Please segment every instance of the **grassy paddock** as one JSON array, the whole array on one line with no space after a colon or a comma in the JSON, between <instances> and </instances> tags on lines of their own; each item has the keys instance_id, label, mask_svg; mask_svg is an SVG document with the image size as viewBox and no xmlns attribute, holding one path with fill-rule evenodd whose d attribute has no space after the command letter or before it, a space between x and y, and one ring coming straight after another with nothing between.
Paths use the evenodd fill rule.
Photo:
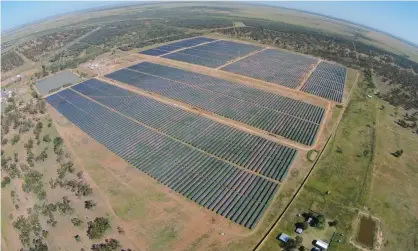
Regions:
<instances>
[{"instance_id":1,"label":"grassy paddock","mask_svg":"<svg viewBox=\"0 0 418 251\"><path fill-rule=\"evenodd\" d=\"M370 190L372 165L375 140L375 123L376 113L375 104L371 103L364 94L364 87L361 83L353 91L352 98L338 128L317 165L316 170L292 206L284 216L277 228L263 246L262 250L277 250L280 242L275 239L282 231L290 234L294 232L295 225L299 220L296 214L312 211L324 214L327 220L338 220L337 232L349 236L352 230L352 222L356 214L355 208L362 208L367 207L368 198ZM353 250L348 241L343 239L342 243L331 243L330 250ZM326 236L317 236L318 239Z\"/></svg>"}]
</instances>

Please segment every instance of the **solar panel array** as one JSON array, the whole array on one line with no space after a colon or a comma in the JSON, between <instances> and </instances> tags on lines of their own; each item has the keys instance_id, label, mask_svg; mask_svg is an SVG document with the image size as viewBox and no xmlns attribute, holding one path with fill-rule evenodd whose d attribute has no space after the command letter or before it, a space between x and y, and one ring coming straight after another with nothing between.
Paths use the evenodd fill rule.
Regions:
<instances>
[{"instance_id":1,"label":"solar panel array","mask_svg":"<svg viewBox=\"0 0 418 251\"><path fill-rule=\"evenodd\" d=\"M219 40L214 42L179 51L169 54L162 56L165 58L176 60L209 67L216 68L223 65L232 60L246 55L252 52L263 49L263 48L258 46L247 44L234 42L230 41Z\"/></svg>"},{"instance_id":2,"label":"solar panel array","mask_svg":"<svg viewBox=\"0 0 418 251\"><path fill-rule=\"evenodd\" d=\"M82 96L70 89L66 89L47 98L48 102L69 120L97 141L139 169L175 191L209 209L237 223L249 228L253 228L262 216L278 188L278 184L269 180L206 154L186 144L182 143L154 130L148 128L126 117ZM79 86L89 86L91 82ZM156 120L165 118L157 116ZM115 96L109 99L118 100ZM136 97L130 94L126 97ZM138 102L146 102L144 99ZM147 112L143 109L139 111Z\"/></svg>"},{"instance_id":3,"label":"solar panel array","mask_svg":"<svg viewBox=\"0 0 418 251\"><path fill-rule=\"evenodd\" d=\"M313 66L318 60L307 56L271 49L267 49L233 63L222 68L222 70L239 74L291 88L296 88L301 82L313 67Z\"/></svg>"},{"instance_id":4,"label":"solar panel array","mask_svg":"<svg viewBox=\"0 0 418 251\"><path fill-rule=\"evenodd\" d=\"M301 89L303 91L337 102L342 102L344 90L345 81L346 73L346 67L339 65L322 61L311 75L307 81Z\"/></svg>"},{"instance_id":5,"label":"solar panel array","mask_svg":"<svg viewBox=\"0 0 418 251\"><path fill-rule=\"evenodd\" d=\"M241 131L190 112L185 111L181 109L132 92L110 84L94 79L75 86L71 88L109 107L153 128L223 159L273 179L282 181L286 175L291 164L296 154L296 150L281 145L251 134Z\"/></svg>"},{"instance_id":6,"label":"solar panel array","mask_svg":"<svg viewBox=\"0 0 418 251\"><path fill-rule=\"evenodd\" d=\"M106 77L149 91L162 95L217 114L296 141L308 145L312 145L314 141L324 114L323 108L268 92L247 86L230 82L205 75L151 63L145 62L108 74Z\"/></svg>"},{"instance_id":7,"label":"solar panel array","mask_svg":"<svg viewBox=\"0 0 418 251\"><path fill-rule=\"evenodd\" d=\"M215 41L217 39L213 39L204 37L197 37L189 39L188 39L166 45L151 49L140 52L142 54L155 56L159 56L177 50L184 48L198 45L203 43Z\"/></svg>"}]
</instances>

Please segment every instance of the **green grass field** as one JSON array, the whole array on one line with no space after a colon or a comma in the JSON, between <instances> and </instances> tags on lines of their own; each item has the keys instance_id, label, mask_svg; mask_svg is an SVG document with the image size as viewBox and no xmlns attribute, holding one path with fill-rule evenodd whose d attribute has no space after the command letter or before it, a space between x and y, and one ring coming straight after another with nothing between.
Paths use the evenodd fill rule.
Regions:
<instances>
[{"instance_id":1,"label":"green grass field","mask_svg":"<svg viewBox=\"0 0 418 251\"><path fill-rule=\"evenodd\" d=\"M323 213L328 220L339 220L336 232L344 235L341 243L332 242L329 250L357 250L348 242L355 233L356 227L353 223L359 211L365 212L380 219L383 238L381 250L417 250L418 244L417 230L418 223L416 194L418 190L417 182L418 174L418 159L416 155L418 151L418 137L409 131L398 126L394 122L395 108L375 97L371 99L366 96L367 91L364 83L359 85L355 90L336 133L332 138L308 182L298 197L264 245L260 250L278 250L280 241L274 239L282 232L293 234L298 220L297 214L311 211ZM393 157L390 153L398 149L404 149L405 154L398 158ZM316 233L318 238L328 239L322 234ZM312 232L305 237L312 238ZM386 105L385 109L381 110L382 104Z\"/></svg>"}]
</instances>

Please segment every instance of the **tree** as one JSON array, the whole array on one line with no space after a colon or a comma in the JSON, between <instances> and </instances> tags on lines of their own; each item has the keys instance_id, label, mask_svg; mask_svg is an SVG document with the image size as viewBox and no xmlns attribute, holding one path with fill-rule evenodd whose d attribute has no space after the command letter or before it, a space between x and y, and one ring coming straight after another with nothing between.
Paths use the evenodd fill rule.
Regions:
<instances>
[{"instance_id":1,"label":"tree","mask_svg":"<svg viewBox=\"0 0 418 251\"><path fill-rule=\"evenodd\" d=\"M333 220L335 221L330 221L329 224L330 227L336 227L338 224L339 223L338 220Z\"/></svg>"},{"instance_id":2,"label":"tree","mask_svg":"<svg viewBox=\"0 0 418 251\"><path fill-rule=\"evenodd\" d=\"M289 239L288 241L283 244L283 249L286 251L292 251L296 249L297 248L296 241L293 239Z\"/></svg>"},{"instance_id":3,"label":"tree","mask_svg":"<svg viewBox=\"0 0 418 251\"><path fill-rule=\"evenodd\" d=\"M95 244L93 244L91 250L96 251L111 251L119 249L121 246L118 240L111 238L112 239L107 239L106 238L105 243Z\"/></svg>"},{"instance_id":4,"label":"tree","mask_svg":"<svg viewBox=\"0 0 418 251\"><path fill-rule=\"evenodd\" d=\"M80 226L83 222L81 219L77 218L72 218L71 221L74 226Z\"/></svg>"},{"instance_id":5,"label":"tree","mask_svg":"<svg viewBox=\"0 0 418 251\"><path fill-rule=\"evenodd\" d=\"M318 215L316 218L315 227L319 229L324 229L325 225L325 219L324 215Z\"/></svg>"},{"instance_id":6,"label":"tree","mask_svg":"<svg viewBox=\"0 0 418 251\"><path fill-rule=\"evenodd\" d=\"M86 200L84 204L85 204L85 208L90 210L94 208L96 205L96 203L95 202L91 200Z\"/></svg>"},{"instance_id":7,"label":"tree","mask_svg":"<svg viewBox=\"0 0 418 251\"><path fill-rule=\"evenodd\" d=\"M10 184L11 180L10 177L6 176L6 178L5 176L1 182L1 186L3 189L6 185Z\"/></svg>"},{"instance_id":8,"label":"tree","mask_svg":"<svg viewBox=\"0 0 418 251\"><path fill-rule=\"evenodd\" d=\"M391 153L394 157L399 158L401 155L402 157L403 151L403 149L399 149L399 150L394 151L396 152Z\"/></svg>"},{"instance_id":9,"label":"tree","mask_svg":"<svg viewBox=\"0 0 418 251\"><path fill-rule=\"evenodd\" d=\"M87 234L90 239L98 239L102 238L105 232L110 228L110 224L107 218L101 217L97 217L93 220L95 221L89 221L88 223L88 227Z\"/></svg>"},{"instance_id":10,"label":"tree","mask_svg":"<svg viewBox=\"0 0 418 251\"><path fill-rule=\"evenodd\" d=\"M43 140L45 142L50 142L51 140L49 134L45 134L47 135L44 135Z\"/></svg>"},{"instance_id":11,"label":"tree","mask_svg":"<svg viewBox=\"0 0 418 251\"><path fill-rule=\"evenodd\" d=\"M302 244L303 240L304 239L300 236L296 236L295 238L295 242L296 246L300 246Z\"/></svg>"}]
</instances>

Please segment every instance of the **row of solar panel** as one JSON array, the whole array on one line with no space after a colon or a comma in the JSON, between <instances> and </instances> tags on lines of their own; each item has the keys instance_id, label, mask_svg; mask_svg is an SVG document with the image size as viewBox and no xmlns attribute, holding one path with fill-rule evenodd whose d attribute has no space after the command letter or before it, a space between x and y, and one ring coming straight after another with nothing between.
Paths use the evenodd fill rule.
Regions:
<instances>
[{"instance_id":1,"label":"row of solar panel","mask_svg":"<svg viewBox=\"0 0 418 251\"><path fill-rule=\"evenodd\" d=\"M223 161L210 156L182 143L141 125L134 121L80 95L69 88L46 98L48 102L64 116L97 141L142 171L186 197L215 212L237 223L249 228L253 228L261 218L278 188L278 184L261 177L238 168Z\"/></svg>"},{"instance_id":2,"label":"row of solar panel","mask_svg":"<svg viewBox=\"0 0 418 251\"><path fill-rule=\"evenodd\" d=\"M204 37L196 37L194 38L188 39L176 42L170 44L147 50L140 52L142 54L155 56L159 56L177 50L188 47L195 46L199 44L215 41L215 39L208 38Z\"/></svg>"},{"instance_id":3,"label":"row of solar panel","mask_svg":"<svg viewBox=\"0 0 418 251\"><path fill-rule=\"evenodd\" d=\"M171 78L164 73L172 69L175 71L179 70L166 66L166 70L153 70L154 67L160 68L160 65L145 63L140 63L127 69L123 69L107 75L106 77L137 87L144 90L153 92L188 104L255 127L290 139L308 145L312 145L319 128L319 124L322 119L325 109L298 101L292 102L288 99L282 99L282 97L276 94L276 100L282 104L275 104L277 110L273 110L244 97L239 97L237 92L233 92L229 95L222 92L222 88L223 81L219 82L221 88L214 92L215 86L203 87L195 85L205 82L196 82L196 84L187 84ZM237 84L231 84L230 88L244 88L243 91L247 88ZM296 103L300 110L294 109L291 105ZM257 91L246 96L258 96ZM186 71L180 70L182 75L187 74ZM156 75L158 71L162 73L162 76Z\"/></svg>"},{"instance_id":4,"label":"row of solar panel","mask_svg":"<svg viewBox=\"0 0 418 251\"><path fill-rule=\"evenodd\" d=\"M345 82L346 74L346 68L342 66L335 64L322 61L308 79L304 85L301 89L302 91L316 95L337 102L341 103L343 98Z\"/></svg>"},{"instance_id":5,"label":"row of solar panel","mask_svg":"<svg viewBox=\"0 0 418 251\"><path fill-rule=\"evenodd\" d=\"M222 70L242 75L291 88L295 89L299 86L318 61L317 59L304 55L277 50L270 49L266 49L262 51L249 56L225 66ZM168 54L163 56L165 58L215 68L219 67L237 58L242 57L258 50L262 50L262 47L236 42L219 40L217 41ZM321 62L307 81L301 90L318 96L338 102L342 102L346 72L346 68L338 65L325 62ZM170 50L162 51L147 51L146 53L157 56L168 53ZM159 46L157 49L163 48Z\"/></svg>"},{"instance_id":6,"label":"row of solar panel","mask_svg":"<svg viewBox=\"0 0 418 251\"><path fill-rule=\"evenodd\" d=\"M289 168L292 163L296 153L296 150L275 143L262 138L233 128L219 123L198 115L167 104L162 103L151 98L145 97L113 85L94 79L92 79L71 88L103 104L136 120L175 138L223 159L271 178L282 181L285 177Z\"/></svg>"},{"instance_id":7,"label":"row of solar panel","mask_svg":"<svg viewBox=\"0 0 418 251\"><path fill-rule=\"evenodd\" d=\"M239 74L258 79L290 88L296 88L313 67L317 60L311 57L301 55L272 49L268 49L252 55L226 66L222 68L222 70Z\"/></svg>"}]
</instances>

